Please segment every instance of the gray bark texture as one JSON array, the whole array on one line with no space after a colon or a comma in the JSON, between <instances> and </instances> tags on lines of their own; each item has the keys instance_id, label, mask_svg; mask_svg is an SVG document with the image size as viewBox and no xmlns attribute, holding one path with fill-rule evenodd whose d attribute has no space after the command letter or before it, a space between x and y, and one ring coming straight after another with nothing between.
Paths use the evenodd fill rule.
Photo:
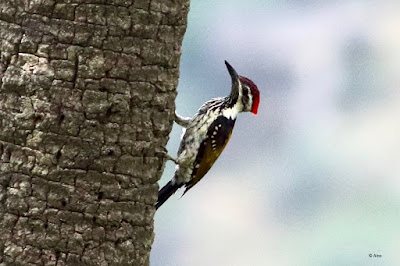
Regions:
<instances>
[{"instance_id":1,"label":"gray bark texture","mask_svg":"<svg viewBox=\"0 0 400 266\"><path fill-rule=\"evenodd\" d=\"M153 228L154 204L157 198L158 182L164 167L164 160L154 152L165 148L172 125L182 39L186 29L189 0L0 0L0 265L148 265L151 246L154 238Z\"/></svg>"}]
</instances>

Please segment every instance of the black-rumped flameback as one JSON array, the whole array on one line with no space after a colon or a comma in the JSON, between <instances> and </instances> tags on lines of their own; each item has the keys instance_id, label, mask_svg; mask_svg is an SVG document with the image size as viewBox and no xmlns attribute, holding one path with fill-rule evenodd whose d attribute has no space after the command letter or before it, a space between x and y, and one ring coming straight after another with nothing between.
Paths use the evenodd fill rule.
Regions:
<instances>
[{"instance_id":1,"label":"black-rumped flameback","mask_svg":"<svg viewBox=\"0 0 400 266\"><path fill-rule=\"evenodd\" d=\"M260 95L258 88L251 80L243 76L239 76L233 67L229 63L225 61L228 70L232 80L232 86L230 95L226 97L216 98L209 101L203 104L194 117L190 118L184 118L175 114L175 121L186 128L182 138L176 159L173 159L177 165L174 177L159 191L158 200L155 206L157 209L173 194L181 187L185 187L185 193L201 180L215 162L222 152L231 137L232 131L236 121L237 115L241 112L250 112L257 114L259 105Z\"/></svg>"}]
</instances>

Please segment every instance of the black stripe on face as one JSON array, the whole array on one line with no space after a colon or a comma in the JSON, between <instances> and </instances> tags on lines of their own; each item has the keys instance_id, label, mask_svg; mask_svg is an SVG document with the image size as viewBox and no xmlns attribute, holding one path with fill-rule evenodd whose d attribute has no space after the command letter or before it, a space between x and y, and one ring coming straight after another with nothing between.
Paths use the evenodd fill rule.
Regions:
<instances>
[{"instance_id":1,"label":"black stripe on face","mask_svg":"<svg viewBox=\"0 0 400 266\"><path fill-rule=\"evenodd\" d=\"M244 85L242 85L242 103L244 107L245 111L247 108L245 108L249 105L250 99L250 90L248 86Z\"/></svg>"}]
</instances>

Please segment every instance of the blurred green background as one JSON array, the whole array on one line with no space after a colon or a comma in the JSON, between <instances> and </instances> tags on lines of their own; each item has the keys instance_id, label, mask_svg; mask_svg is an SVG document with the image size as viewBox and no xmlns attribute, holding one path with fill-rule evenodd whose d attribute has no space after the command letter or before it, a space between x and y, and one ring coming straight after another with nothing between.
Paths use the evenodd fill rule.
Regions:
<instances>
[{"instance_id":1,"label":"blurred green background","mask_svg":"<svg viewBox=\"0 0 400 266\"><path fill-rule=\"evenodd\" d=\"M151 266L254 265L400 265L400 1L357 0L351 1L263 0L231 1L192 0L187 31L184 39L180 78L176 103L178 114L191 117L204 102L214 97L225 96L230 92L230 78L224 64L226 58L239 73L252 79L260 89L261 99L258 116L245 113L239 115L230 143L209 173L183 199L178 192L155 215L155 240L151 255ZM168 146L169 152L175 155L179 145L181 128L175 125ZM173 177L174 163L168 162L160 187ZM369 258L369 254L382 255L378 258Z\"/></svg>"}]
</instances>

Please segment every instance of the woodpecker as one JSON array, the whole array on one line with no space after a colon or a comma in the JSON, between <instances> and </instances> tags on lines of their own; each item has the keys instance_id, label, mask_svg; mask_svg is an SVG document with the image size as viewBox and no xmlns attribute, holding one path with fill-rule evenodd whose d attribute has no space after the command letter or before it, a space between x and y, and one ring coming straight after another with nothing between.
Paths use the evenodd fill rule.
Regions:
<instances>
[{"instance_id":1,"label":"woodpecker","mask_svg":"<svg viewBox=\"0 0 400 266\"><path fill-rule=\"evenodd\" d=\"M231 77L232 81L231 93L228 97L215 98L203 104L194 117L190 118L186 118L175 114L175 122L183 127L184 131L176 159L166 154L167 158L174 161L177 165L174 177L159 191L158 200L155 206L157 209L173 194L181 187L186 187L183 195L189 191L209 170L220 155L231 137L232 132L238 113L243 112L251 112L256 115L258 110L260 94L256 85L249 79L243 76L239 76L233 67L225 60L226 66Z\"/></svg>"}]
</instances>

